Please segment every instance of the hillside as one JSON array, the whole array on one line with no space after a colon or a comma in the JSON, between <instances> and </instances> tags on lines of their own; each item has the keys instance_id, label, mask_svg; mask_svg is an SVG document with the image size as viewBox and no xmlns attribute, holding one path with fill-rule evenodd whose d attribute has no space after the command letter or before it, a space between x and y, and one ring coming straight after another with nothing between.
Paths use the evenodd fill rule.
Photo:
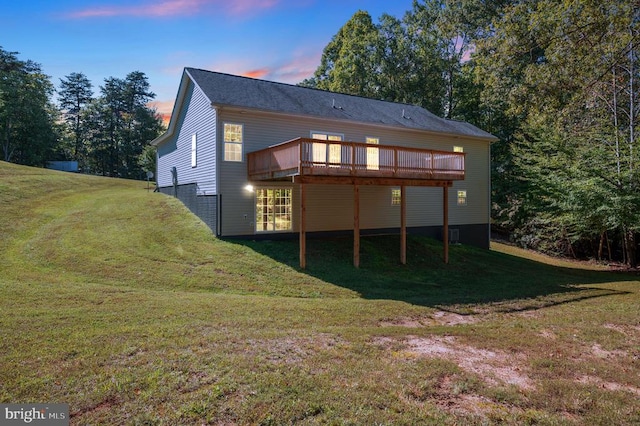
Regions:
<instances>
[{"instance_id":1,"label":"hillside","mask_svg":"<svg viewBox=\"0 0 640 426\"><path fill-rule=\"evenodd\" d=\"M309 240L308 270L297 269L297 242L222 241L213 237L206 226L173 198L146 190L146 183L80 175L23 167L0 162L0 292L0 402L57 402L70 404L71 424L495 424L637 424L640 420L640 282L637 276L523 258L524 252L498 245L490 252L453 245L450 265L442 264L440 243L424 238L409 238L408 266L397 265L397 236L363 238L361 269L351 267L351 239Z\"/></svg>"}]
</instances>

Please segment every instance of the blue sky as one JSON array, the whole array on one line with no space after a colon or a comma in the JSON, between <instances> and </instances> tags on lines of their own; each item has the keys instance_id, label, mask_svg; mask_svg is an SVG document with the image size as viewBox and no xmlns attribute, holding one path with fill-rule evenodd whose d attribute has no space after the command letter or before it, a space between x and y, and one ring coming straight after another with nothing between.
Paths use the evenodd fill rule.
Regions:
<instances>
[{"instance_id":1,"label":"blue sky","mask_svg":"<svg viewBox=\"0 0 640 426\"><path fill-rule=\"evenodd\" d=\"M62 77L74 72L82 72L92 81L96 94L106 77L124 78L130 71L141 71L145 73L156 96L156 106L161 113L170 112L177 91L182 69L187 66L295 84L312 75L319 63L322 51L332 37L358 9L369 12L375 23L384 12L401 18L412 6L411 0L145 0L17 0L4 2L0 9L0 46L5 50L19 53L19 59L38 62L57 88Z\"/></svg>"}]
</instances>

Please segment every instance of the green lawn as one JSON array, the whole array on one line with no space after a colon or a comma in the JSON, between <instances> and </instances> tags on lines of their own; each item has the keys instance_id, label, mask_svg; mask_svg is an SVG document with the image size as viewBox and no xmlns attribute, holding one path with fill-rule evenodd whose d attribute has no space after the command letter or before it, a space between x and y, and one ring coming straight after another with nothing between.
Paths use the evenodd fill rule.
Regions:
<instances>
[{"instance_id":1,"label":"green lawn","mask_svg":"<svg viewBox=\"0 0 640 426\"><path fill-rule=\"evenodd\" d=\"M611 272L600 266L560 262L496 243L490 252L457 245L451 247L450 264L442 264L442 244L429 239L409 237L407 266L399 266L399 237L391 236L362 238L361 269L352 268L352 239L308 240L308 270L299 271L297 241L269 242L216 240L204 224L173 198L146 191L146 183L93 177L15 166L0 162L0 402L57 402L70 404L71 424L219 425L236 424L439 425L482 424L605 425L640 424L640 276Z\"/></svg>"}]
</instances>

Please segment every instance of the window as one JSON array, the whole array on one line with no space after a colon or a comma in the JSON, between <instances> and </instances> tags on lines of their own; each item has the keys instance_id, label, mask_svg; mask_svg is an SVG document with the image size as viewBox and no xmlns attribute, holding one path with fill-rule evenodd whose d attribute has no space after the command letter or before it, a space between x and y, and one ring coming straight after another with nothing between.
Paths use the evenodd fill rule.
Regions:
<instances>
[{"instance_id":1,"label":"window","mask_svg":"<svg viewBox=\"0 0 640 426\"><path fill-rule=\"evenodd\" d=\"M467 203L467 191L465 190L458 190L457 193L457 204L460 206L465 206Z\"/></svg>"},{"instance_id":2,"label":"window","mask_svg":"<svg viewBox=\"0 0 640 426\"><path fill-rule=\"evenodd\" d=\"M197 166L197 134L192 134L191 143L191 167L193 168Z\"/></svg>"},{"instance_id":3,"label":"window","mask_svg":"<svg viewBox=\"0 0 640 426\"><path fill-rule=\"evenodd\" d=\"M391 191L391 205L400 205L401 203L401 189L397 188L393 188Z\"/></svg>"},{"instance_id":4,"label":"window","mask_svg":"<svg viewBox=\"0 0 640 426\"><path fill-rule=\"evenodd\" d=\"M256 190L256 232L267 232L288 231L292 230L292 189L270 189L264 188Z\"/></svg>"},{"instance_id":5,"label":"window","mask_svg":"<svg viewBox=\"0 0 640 426\"><path fill-rule=\"evenodd\" d=\"M463 147L459 146L454 146L453 148L453 152L460 153L464 152L464 151Z\"/></svg>"},{"instance_id":6,"label":"window","mask_svg":"<svg viewBox=\"0 0 640 426\"><path fill-rule=\"evenodd\" d=\"M367 154L367 170L379 170L379 148L369 148L368 146L366 150ZM366 143L370 144L379 145L379 138L373 137L366 137Z\"/></svg>"},{"instance_id":7,"label":"window","mask_svg":"<svg viewBox=\"0 0 640 426\"><path fill-rule=\"evenodd\" d=\"M229 161L242 162L243 129L243 124L224 123L224 160Z\"/></svg>"},{"instance_id":8,"label":"window","mask_svg":"<svg viewBox=\"0 0 640 426\"><path fill-rule=\"evenodd\" d=\"M312 132L311 134L311 138L315 139L333 141L342 141L344 136L343 134L334 133L318 132Z\"/></svg>"},{"instance_id":9,"label":"window","mask_svg":"<svg viewBox=\"0 0 640 426\"><path fill-rule=\"evenodd\" d=\"M341 160L341 144L321 143L314 143L312 148L313 152L313 163L327 163L340 164ZM322 132L311 132L311 138L326 141L342 141L344 136L342 134Z\"/></svg>"}]
</instances>

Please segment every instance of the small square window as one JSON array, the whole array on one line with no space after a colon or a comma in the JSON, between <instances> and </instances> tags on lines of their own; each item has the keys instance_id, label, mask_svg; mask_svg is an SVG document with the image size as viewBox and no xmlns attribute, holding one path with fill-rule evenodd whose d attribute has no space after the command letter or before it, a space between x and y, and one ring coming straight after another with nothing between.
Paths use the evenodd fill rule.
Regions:
<instances>
[{"instance_id":1,"label":"small square window","mask_svg":"<svg viewBox=\"0 0 640 426\"><path fill-rule=\"evenodd\" d=\"M467 191L465 190L458 190L457 193L457 204L460 206L465 206L467 203Z\"/></svg>"}]
</instances>

